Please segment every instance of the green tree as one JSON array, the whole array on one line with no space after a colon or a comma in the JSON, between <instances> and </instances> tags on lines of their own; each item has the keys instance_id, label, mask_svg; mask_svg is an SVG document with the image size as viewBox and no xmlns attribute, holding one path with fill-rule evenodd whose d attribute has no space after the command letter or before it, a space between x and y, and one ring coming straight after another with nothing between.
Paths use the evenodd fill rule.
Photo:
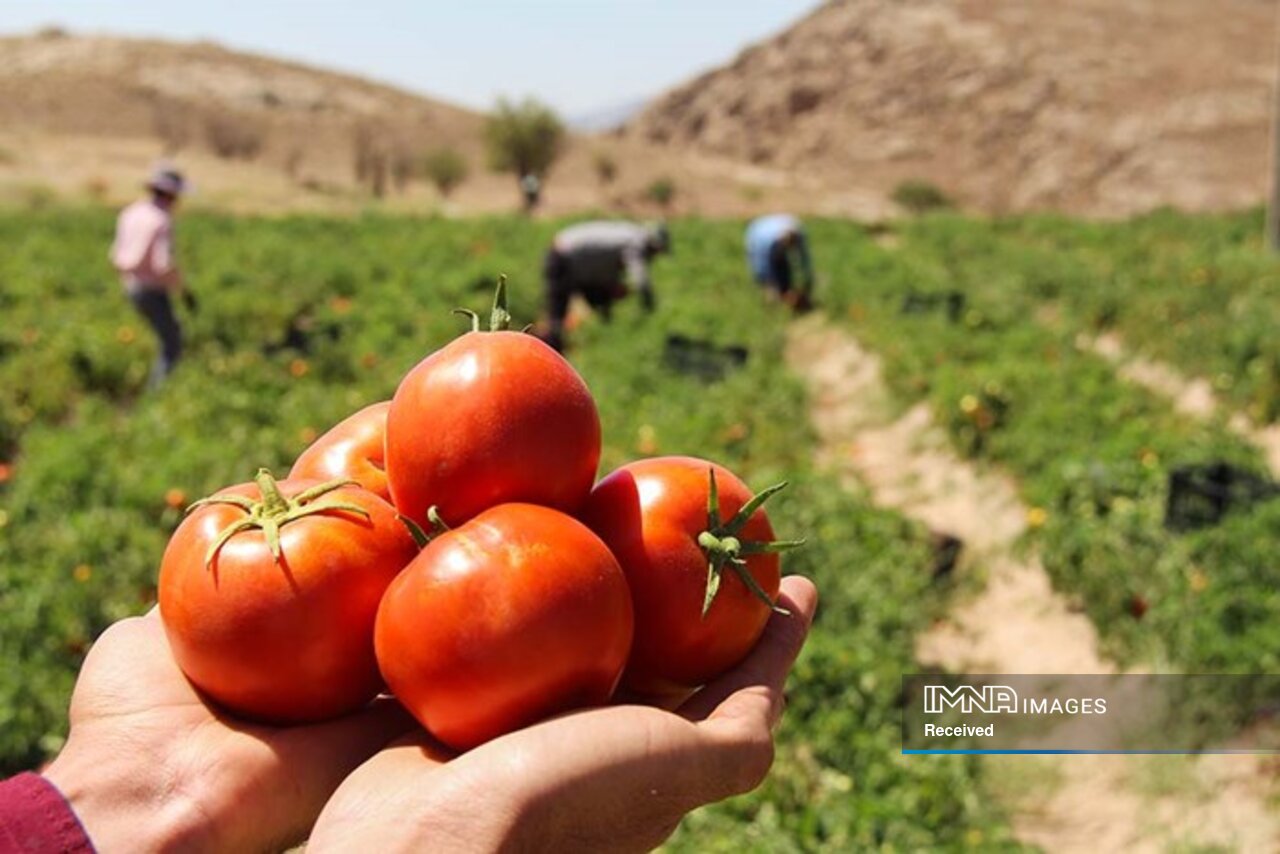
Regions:
<instances>
[{"instance_id":1,"label":"green tree","mask_svg":"<svg viewBox=\"0 0 1280 854\"><path fill-rule=\"evenodd\" d=\"M422 173L437 189L442 197L448 198L454 189L468 177L469 169L466 159L453 147L443 147L432 150L425 155L421 163Z\"/></svg>"},{"instance_id":2,"label":"green tree","mask_svg":"<svg viewBox=\"0 0 1280 854\"><path fill-rule=\"evenodd\" d=\"M599 183L603 186L607 186L613 183L617 176L618 166L616 159L610 153L599 151L594 154L593 164Z\"/></svg>"},{"instance_id":3,"label":"green tree","mask_svg":"<svg viewBox=\"0 0 1280 854\"><path fill-rule=\"evenodd\" d=\"M527 98L518 104L501 98L486 125L486 136L490 165L495 171L512 173L519 180L528 174L543 179L563 150L567 136L564 124L552 109L532 98Z\"/></svg>"}]
</instances>

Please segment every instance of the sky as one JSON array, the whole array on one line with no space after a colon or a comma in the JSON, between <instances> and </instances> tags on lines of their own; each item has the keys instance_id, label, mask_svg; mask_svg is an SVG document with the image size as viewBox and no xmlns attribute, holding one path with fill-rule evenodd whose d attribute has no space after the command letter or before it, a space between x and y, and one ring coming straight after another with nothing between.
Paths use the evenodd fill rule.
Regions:
<instances>
[{"instance_id":1,"label":"sky","mask_svg":"<svg viewBox=\"0 0 1280 854\"><path fill-rule=\"evenodd\" d=\"M249 50L359 74L473 108L488 109L499 95L534 95L571 118L643 99L734 57L741 48L782 29L816 5L815 0L529 0L358 0L352 3L327 0L225 0L199 2L148 0L0 0L0 34L23 33L54 23L75 32L101 32L185 40L210 39L230 48Z\"/></svg>"}]
</instances>

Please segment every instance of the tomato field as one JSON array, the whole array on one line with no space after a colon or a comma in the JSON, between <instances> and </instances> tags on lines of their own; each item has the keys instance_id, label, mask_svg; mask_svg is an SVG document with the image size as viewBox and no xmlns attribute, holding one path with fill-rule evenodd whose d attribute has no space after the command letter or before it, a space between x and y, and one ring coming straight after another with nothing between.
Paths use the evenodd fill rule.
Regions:
<instances>
[{"instance_id":1,"label":"tomato field","mask_svg":"<svg viewBox=\"0 0 1280 854\"><path fill-rule=\"evenodd\" d=\"M195 213L180 218L179 244L200 311L182 315L188 342L183 364L161 389L144 392L155 341L121 294L105 258L114 218L108 210L0 213L0 218L0 589L0 645L6 665L0 684L0 763L6 773L30 767L60 748L73 675L91 642L109 623L153 605L160 557L187 504L266 465L282 478L299 452L347 414L391 396L405 371L466 327L453 307L486 310L497 275L507 273L517 325L539 315L541 254L559 223L513 218L454 220L402 217L254 219ZM1262 423L1280 418L1280 270L1261 253L1259 216L1192 218L1163 213L1129 223L1100 225L1044 217L987 222L940 214L884 230L831 219L810 224L820 307L881 355L897 402L927 401L962 455L1012 474L1037 517L1025 545L1039 550L1057 588L1081 604L1116 659L1188 672L1267 672L1280 665L1280 500L1235 508L1217 524L1175 531L1164 524L1169 474L1179 466L1222 460L1263 475L1261 454L1218 418L1192 420L1079 344L1079 336L1114 329L1132 348L1211 380L1223 401ZM775 768L759 792L691 814L671 844L676 850L1018 847L983 766L975 757L912 757L898 752L901 675L915 671L914 640L957 594L951 582L932 580L928 531L841 485L816 467L804 385L782 360L789 316L760 300L742 261L740 221L673 222L674 254L655 263L656 314L624 303L609 324L589 316L573 330L570 356L598 402L603 431L601 475L634 458L689 453L722 461L755 487L791 481L768 510L779 533L808 537L807 547L784 556L784 571L809 574L822 592L821 611L791 682ZM662 356L669 334L747 348L747 360L718 379L683 371Z\"/></svg>"}]
</instances>

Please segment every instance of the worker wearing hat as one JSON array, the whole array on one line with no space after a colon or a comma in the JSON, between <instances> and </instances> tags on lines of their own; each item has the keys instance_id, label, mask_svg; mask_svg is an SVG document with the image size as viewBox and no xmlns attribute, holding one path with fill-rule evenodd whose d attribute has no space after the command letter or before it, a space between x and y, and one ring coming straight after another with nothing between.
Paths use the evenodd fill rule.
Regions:
<instances>
[{"instance_id":1,"label":"worker wearing hat","mask_svg":"<svg viewBox=\"0 0 1280 854\"><path fill-rule=\"evenodd\" d=\"M154 171L147 182L148 196L129 205L119 215L110 257L121 278L124 290L135 307L151 326L160 342L160 351L151 373L151 386L158 385L173 369L182 353L182 334L172 303L172 295L181 295L190 308L194 308L194 297L185 288L174 250L173 229L173 214L179 198L188 190L183 175L170 167L161 166Z\"/></svg>"},{"instance_id":2,"label":"worker wearing hat","mask_svg":"<svg viewBox=\"0 0 1280 854\"><path fill-rule=\"evenodd\" d=\"M653 311L655 299L648 267L654 256L671 252L670 236L665 225L659 223L641 224L622 221L591 221L570 226L556 235L544 262L544 275L550 327L544 339L558 350L563 346L563 329L571 296L578 294L607 320L610 316L613 303L633 290L639 293L642 304L647 311Z\"/></svg>"}]
</instances>

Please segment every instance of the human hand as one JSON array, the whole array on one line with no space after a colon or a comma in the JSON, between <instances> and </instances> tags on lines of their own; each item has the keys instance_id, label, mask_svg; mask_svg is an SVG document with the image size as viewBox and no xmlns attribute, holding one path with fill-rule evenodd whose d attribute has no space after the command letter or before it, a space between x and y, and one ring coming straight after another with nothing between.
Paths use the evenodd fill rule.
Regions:
<instances>
[{"instance_id":1,"label":"human hand","mask_svg":"<svg viewBox=\"0 0 1280 854\"><path fill-rule=\"evenodd\" d=\"M185 678L174 661L156 608L145 616L123 620L110 627L93 646L78 676L70 709L71 731L65 748L43 773L68 799L98 851L254 851L283 848L302 840L327 800L349 772L389 742L416 725L394 701L380 701L350 716L320 724L282 728L245 723L211 708Z\"/></svg>"},{"instance_id":2,"label":"human hand","mask_svg":"<svg viewBox=\"0 0 1280 854\"><path fill-rule=\"evenodd\" d=\"M623 705L571 713L498 738L456 758L422 732L404 738L366 762L343 783L323 811L312 834L307 850L440 851L473 850L645 851L663 842L691 809L754 789L764 778L773 760L772 732L782 715L785 679L804 642L817 602L817 591L807 579L794 576L783 580L782 604L792 616L773 615L758 645L743 663L694 695L672 712L646 706Z\"/></svg>"}]
</instances>

